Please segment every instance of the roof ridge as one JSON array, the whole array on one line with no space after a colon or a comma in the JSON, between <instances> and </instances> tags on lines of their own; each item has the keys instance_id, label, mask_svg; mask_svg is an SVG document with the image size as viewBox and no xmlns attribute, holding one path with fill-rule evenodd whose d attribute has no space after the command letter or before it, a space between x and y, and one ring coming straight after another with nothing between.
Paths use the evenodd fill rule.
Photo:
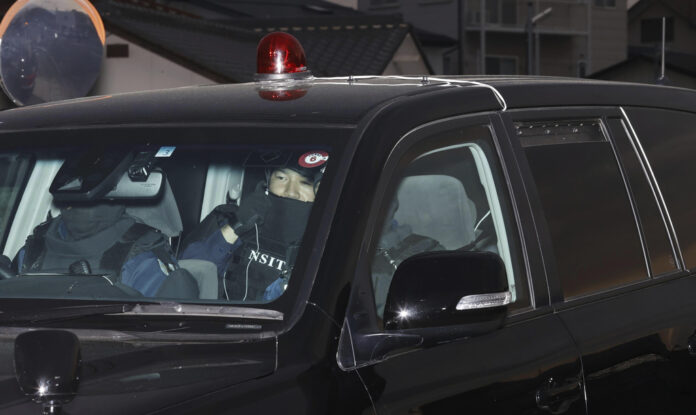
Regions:
<instances>
[{"instance_id":1,"label":"roof ridge","mask_svg":"<svg viewBox=\"0 0 696 415\"><path fill-rule=\"evenodd\" d=\"M184 15L173 14L145 8L118 0L97 0L94 3L101 15L105 20L109 21L112 13L117 13L136 18L156 17L160 21L165 20L179 25L183 24L191 28L196 28L208 31L212 30L216 32L232 33L254 39L258 38L258 34L247 28L220 23L216 21L205 20Z\"/></svg>"}]
</instances>

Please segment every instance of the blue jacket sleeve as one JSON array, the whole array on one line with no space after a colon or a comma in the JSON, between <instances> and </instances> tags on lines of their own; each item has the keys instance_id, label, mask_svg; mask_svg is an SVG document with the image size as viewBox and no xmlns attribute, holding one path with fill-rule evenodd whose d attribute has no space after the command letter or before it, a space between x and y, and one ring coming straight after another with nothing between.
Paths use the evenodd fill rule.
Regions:
<instances>
[{"instance_id":1,"label":"blue jacket sleeve","mask_svg":"<svg viewBox=\"0 0 696 415\"><path fill-rule=\"evenodd\" d=\"M147 251L135 256L126 262L122 268L121 273L121 282L125 285L135 289L147 297L154 297L167 276L169 271L166 269L166 265L161 263L152 251Z\"/></svg>"},{"instance_id":2,"label":"blue jacket sleeve","mask_svg":"<svg viewBox=\"0 0 696 415\"><path fill-rule=\"evenodd\" d=\"M278 278L265 289L263 296L263 300L270 301L274 300L282 295L286 287L286 280L282 278Z\"/></svg>"},{"instance_id":3,"label":"blue jacket sleeve","mask_svg":"<svg viewBox=\"0 0 696 415\"><path fill-rule=\"evenodd\" d=\"M180 259L197 259L206 260L214 263L217 267L218 271L218 275L222 275L233 253L241 244L241 239L239 239L233 244L228 243L224 238L219 228L205 239L191 243L181 254Z\"/></svg>"}]
</instances>

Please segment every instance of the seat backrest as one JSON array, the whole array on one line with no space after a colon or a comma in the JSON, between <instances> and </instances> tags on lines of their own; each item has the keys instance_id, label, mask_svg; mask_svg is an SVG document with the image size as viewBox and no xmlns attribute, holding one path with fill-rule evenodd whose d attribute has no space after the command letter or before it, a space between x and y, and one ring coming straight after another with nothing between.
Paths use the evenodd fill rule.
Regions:
<instances>
[{"instance_id":1,"label":"seat backrest","mask_svg":"<svg viewBox=\"0 0 696 415\"><path fill-rule=\"evenodd\" d=\"M397 194L399 206L393 218L400 224L410 226L413 233L432 238L448 249L457 249L473 241L477 215L475 203L468 197L463 184L456 178L446 175L433 174L405 177L398 188Z\"/></svg>"},{"instance_id":2,"label":"seat backrest","mask_svg":"<svg viewBox=\"0 0 696 415\"><path fill-rule=\"evenodd\" d=\"M204 192L200 215L201 221L217 206L231 202L239 204L242 194L242 186L244 178L244 168L227 164L210 164L207 172Z\"/></svg>"}]
</instances>

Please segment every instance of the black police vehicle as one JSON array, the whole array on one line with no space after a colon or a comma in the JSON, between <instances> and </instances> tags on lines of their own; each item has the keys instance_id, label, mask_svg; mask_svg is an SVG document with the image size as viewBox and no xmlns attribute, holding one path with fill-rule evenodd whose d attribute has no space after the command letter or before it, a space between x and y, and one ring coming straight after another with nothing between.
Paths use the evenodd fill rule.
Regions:
<instances>
[{"instance_id":1,"label":"black police vehicle","mask_svg":"<svg viewBox=\"0 0 696 415\"><path fill-rule=\"evenodd\" d=\"M696 186L696 93L683 89L571 79L507 77L450 78L382 77L312 78L304 64L302 48L283 33L269 35L260 45L258 82L248 84L198 87L61 101L8 110L0 114L0 235L4 257L0 283L0 411L4 414L47 413L162 414L354 413L375 414L522 413L526 414L687 413L696 406L696 220L692 191Z\"/></svg>"}]
</instances>

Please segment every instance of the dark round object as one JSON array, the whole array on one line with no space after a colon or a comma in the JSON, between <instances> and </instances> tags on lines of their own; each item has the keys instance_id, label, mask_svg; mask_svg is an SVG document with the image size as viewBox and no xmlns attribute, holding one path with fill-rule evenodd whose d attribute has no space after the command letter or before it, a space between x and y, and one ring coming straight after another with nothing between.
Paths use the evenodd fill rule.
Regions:
<instances>
[{"instance_id":1,"label":"dark round object","mask_svg":"<svg viewBox=\"0 0 696 415\"><path fill-rule=\"evenodd\" d=\"M55 0L49 3L35 0L24 2L17 2L8 11L0 24L0 77L2 89L16 105L28 105L86 96L95 83L101 69L105 39L105 34L103 24L97 12L89 2L80 0Z\"/></svg>"}]
</instances>

